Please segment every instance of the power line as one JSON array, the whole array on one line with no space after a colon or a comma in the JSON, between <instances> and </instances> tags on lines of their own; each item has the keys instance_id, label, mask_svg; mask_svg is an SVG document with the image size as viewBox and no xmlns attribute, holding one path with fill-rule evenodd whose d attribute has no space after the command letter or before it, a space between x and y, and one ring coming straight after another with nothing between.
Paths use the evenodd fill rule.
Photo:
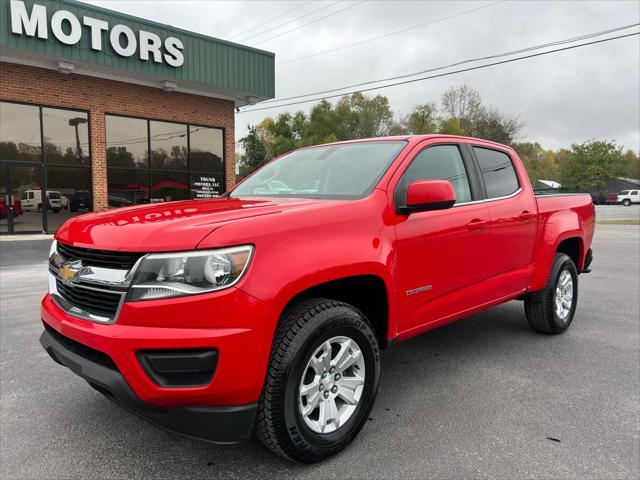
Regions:
<instances>
[{"instance_id":1,"label":"power line","mask_svg":"<svg viewBox=\"0 0 640 480\"><path fill-rule=\"evenodd\" d=\"M260 41L255 44L256 45L267 42L274 39L289 33L317 22L342 12L360 5L366 0L362 0L354 4L349 5L339 10L337 10L324 16L311 21L293 28L284 32L280 33L266 39Z\"/></svg>"},{"instance_id":2,"label":"power line","mask_svg":"<svg viewBox=\"0 0 640 480\"><path fill-rule=\"evenodd\" d=\"M435 71L446 69L460 65L509 56L528 52L534 50L571 43L596 37L635 27L637 27L640 23L623 26L570 38L524 48L512 51L464 60L443 66L431 68L416 72L359 83L321 91L262 102L263 104L276 103L310 96L323 95L351 88L360 87L372 84L396 80L415 76Z\"/></svg>"},{"instance_id":3,"label":"power line","mask_svg":"<svg viewBox=\"0 0 640 480\"><path fill-rule=\"evenodd\" d=\"M327 5L325 5L319 8L307 13L267 29L253 34L246 37L242 39L242 42L246 42L250 39L272 31L294 22L301 19L312 15L320 11L330 8L344 0L339 0Z\"/></svg>"},{"instance_id":4,"label":"power line","mask_svg":"<svg viewBox=\"0 0 640 480\"><path fill-rule=\"evenodd\" d=\"M460 12L444 17L424 23L405 28L384 34L359 41L315 53L304 56L282 61L282 62L275 64L279 66L307 59L356 46L373 41L385 38L423 27L438 23L460 16L464 15L505 2L507 0L501 0L488 4L484 5Z\"/></svg>"},{"instance_id":5,"label":"power line","mask_svg":"<svg viewBox=\"0 0 640 480\"><path fill-rule=\"evenodd\" d=\"M640 31L635 33L627 34L593 41L533 54L515 58L467 68L454 71L399 82L341 93L339 94L293 102L284 104L246 110L241 110L239 113L251 112L288 106L312 102L320 100L329 99L345 96L360 92L365 92L383 89L392 87L456 74L490 67L522 60L547 55L553 53L606 42L640 35Z\"/></svg>"},{"instance_id":6,"label":"power line","mask_svg":"<svg viewBox=\"0 0 640 480\"><path fill-rule=\"evenodd\" d=\"M232 36L228 39L233 39L242 36L247 33L257 28L272 22L273 21L283 17L292 12L300 9L310 4L314 0L310 0L300 5L299 5L294 8L288 10L268 20L254 26L250 28Z\"/></svg>"}]
</instances>

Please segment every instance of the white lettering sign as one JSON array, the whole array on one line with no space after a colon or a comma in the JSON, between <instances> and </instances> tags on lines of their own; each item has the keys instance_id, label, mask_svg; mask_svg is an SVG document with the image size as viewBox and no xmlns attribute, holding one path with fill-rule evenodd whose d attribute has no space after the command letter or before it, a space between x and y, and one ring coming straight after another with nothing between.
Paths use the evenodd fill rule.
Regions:
<instances>
[{"instance_id":1,"label":"white lettering sign","mask_svg":"<svg viewBox=\"0 0 640 480\"><path fill-rule=\"evenodd\" d=\"M176 68L184 65L184 45L180 39L173 37L168 37L163 40L155 33L139 30L137 35L130 27L120 24L112 25L110 32L108 22L83 15L82 22L71 12L66 10L57 10L52 14L50 27L54 37L60 42L66 45L75 45L79 43L84 32L83 27L87 27L90 37L91 49L95 51L103 51L103 32L109 31L109 42L114 52L124 57L133 57L137 52L141 61L148 61L152 58L155 63L165 63ZM11 30L13 34L48 40L48 34L47 11L45 6L34 4L29 14L23 0L10 0L11 16Z\"/></svg>"}]
</instances>

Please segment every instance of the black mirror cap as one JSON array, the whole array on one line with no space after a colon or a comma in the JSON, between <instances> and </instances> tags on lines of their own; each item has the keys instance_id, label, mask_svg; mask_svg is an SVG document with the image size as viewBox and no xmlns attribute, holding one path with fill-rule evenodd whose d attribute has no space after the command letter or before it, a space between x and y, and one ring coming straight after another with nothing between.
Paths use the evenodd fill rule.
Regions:
<instances>
[{"instance_id":1,"label":"black mirror cap","mask_svg":"<svg viewBox=\"0 0 640 480\"><path fill-rule=\"evenodd\" d=\"M396 209L398 214L403 215L409 215L413 213L428 211L432 211L441 210L452 208L455 204L457 200L450 200L452 201L433 202L404 206L400 206Z\"/></svg>"}]
</instances>

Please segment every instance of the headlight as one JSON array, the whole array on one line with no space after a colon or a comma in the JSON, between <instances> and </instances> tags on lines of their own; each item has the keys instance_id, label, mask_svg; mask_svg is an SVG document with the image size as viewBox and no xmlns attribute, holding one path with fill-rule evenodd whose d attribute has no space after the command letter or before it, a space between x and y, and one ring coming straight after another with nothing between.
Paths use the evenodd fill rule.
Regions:
<instances>
[{"instance_id":1,"label":"headlight","mask_svg":"<svg viewBox=\"0 0 640 480\"><path fill-rule=\"evenodd\" d=\"M215 250L154 254L150 254L144 257L136 270L128 295L129 301L159 299L210 292L230 287L238 282L248 267L253 253L253 246L242 246Z\"/></svg>"},{"instance_id":2,"label":"headlight","mask_svg":"<svg viewBox=\"0 0 640 480\"><path fill-rule=\"evenodd\" d=\"M54 253L57 253L57 241L55 240L53 240L51 245L50 248L49 257L47 258L51 258Z\"/></svg>"}]
</instances>

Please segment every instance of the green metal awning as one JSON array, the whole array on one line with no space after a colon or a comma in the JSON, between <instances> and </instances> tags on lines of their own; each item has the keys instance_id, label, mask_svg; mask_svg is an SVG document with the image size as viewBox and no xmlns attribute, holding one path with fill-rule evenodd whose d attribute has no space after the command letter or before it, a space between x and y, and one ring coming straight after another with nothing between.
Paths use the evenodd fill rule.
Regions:
<instances>
[{"instance_id":1,"label":"green metal awning","mask_svg":"<svg viewBox=\"0 0 640 480\"><path fill-rule=\"evenodd\" d=\"M269 52L202 35L71 0L0 0L0 61L25 64L147 85L234 100L237 107L275 97L275 55Z\"/></svg>"}]
</instances>

